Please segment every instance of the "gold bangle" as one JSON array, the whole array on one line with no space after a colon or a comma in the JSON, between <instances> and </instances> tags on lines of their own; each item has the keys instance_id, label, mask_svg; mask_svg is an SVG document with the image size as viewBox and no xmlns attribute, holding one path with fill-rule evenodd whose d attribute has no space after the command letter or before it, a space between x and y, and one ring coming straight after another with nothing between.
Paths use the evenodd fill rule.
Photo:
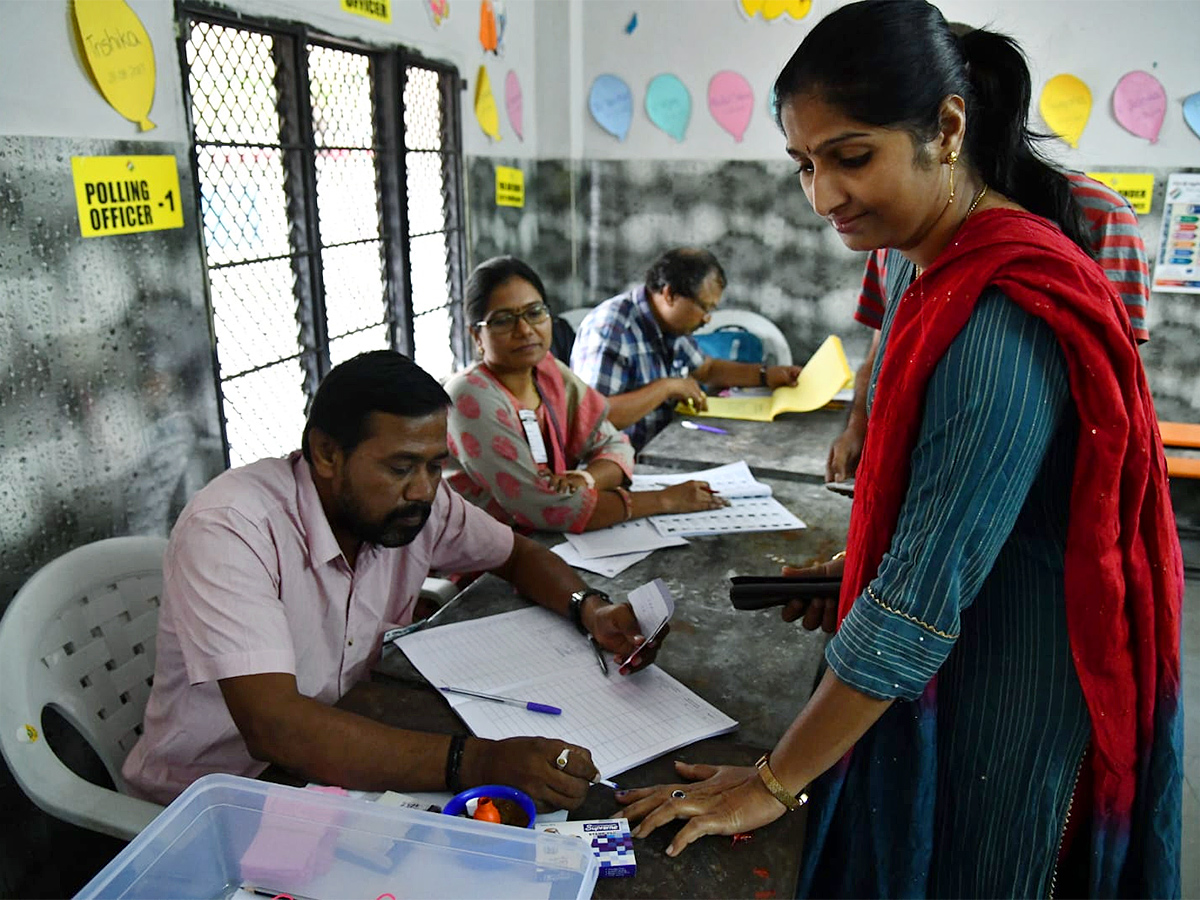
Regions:
<instances>
[{"instance_id":1,"label":"gold bangle","mask_svg":"<svg viewBox=\"0 0 1200 900\"><path fill-rule=\"evenodd\" d=\"M764 785L776 799L780 801L790 812L796 810L808 802L809 797L803 790L796 795L792 795L777 779L769 766L769 753L765 753L755 764L756 770Z\"/></svg>"},{"instance_id":2,"label":"gold bangle","mask_svg":"<svg viewBox=\"0 0 1200 900\"><path fill-rule=\"evenodd\" d=\"M843 549L831 557L830 562L841 560L846 557L847 551Z\"/></svg>"}]
</instances>

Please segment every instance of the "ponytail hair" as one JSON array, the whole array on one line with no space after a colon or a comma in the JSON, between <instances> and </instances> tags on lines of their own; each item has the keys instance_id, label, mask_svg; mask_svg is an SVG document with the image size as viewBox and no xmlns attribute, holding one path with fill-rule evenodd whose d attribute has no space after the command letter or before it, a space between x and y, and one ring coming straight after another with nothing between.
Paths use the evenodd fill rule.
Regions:
<instances>
[{"instance_id":1,"label":"ponytail hair","mask_svg":"<svg viewBox=\"0 0 1200 900\"><path fill-rule=\"evenodd\" d=\"M906 130L918 147L939 134L941 102L949 95L962 96L966 110L965 156L988 186L1055 223L1089 255L1094 256L1090 236L1065 174L1048 164L1035 145L1046 136L1030 132L1027 123L1032 84L1023 53L1013 38L983 30L973 30L958 38L938 9L924 0L864 0L838 8L815 25L777 77L774 88L776 122L780 125L782 106L793 97L811 93L855 120L879 127Z\"/></svg>"}]
</instances>

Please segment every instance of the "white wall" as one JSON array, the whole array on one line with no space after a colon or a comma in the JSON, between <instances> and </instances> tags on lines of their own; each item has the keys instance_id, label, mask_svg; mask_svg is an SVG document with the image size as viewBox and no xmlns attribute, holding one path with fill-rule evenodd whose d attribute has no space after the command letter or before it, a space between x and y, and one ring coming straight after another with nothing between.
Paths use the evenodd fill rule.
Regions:
<instances>
[{"instance_id":1,"label":"white wall","mask_svg":"<svg viewBox=\"0 0 1200 900\"><path fill-rule=\"evenodd\" d=\"M767 113L767 97L775 76L816 20L842 3L837 0L815 0L805 20L746 21L733 0L583 0L583 98L571 112L584 120L584 156L591 158L718 159L775 159L783 157L783 140ZM1090 86L1093 96L1092 114L1077 151L1062 144L1061 163L1083 169L1105 166L1183 167L1200 163L1200 140L1184 123L1179 100L1200 89L1200 3L1195 0L1141 0L1135 3L1097 0L943 0L938 5L949 20L991 26L1018 39L1030 58L1034 85L1034 125L1043 127L1035 105L1044 82L1058 73L1072 72ZM1158 143L1153 145L1121 128L1112 117L1110 98L1118 78L1134 68L1152 72L1167 89L1169 108ZM743 74L755 89L755 113L741 145L717 125L707 110L707 84L713 74L727 67ZM644 92L651 78L666 71L677 75L692 93L692 121L682 144L657 129L644 114ZM586 95L595 77L606 72L623 77L632 89L635 106L633 126L623 144L599 128L586 110ZM636 10L640 24L631 36L623 31L631 13Z\"/></svg>"},{"instance_id":2,"label":"white wall","mask_svg":"<svg viewBox=\"0 0 1200 900\"><path fill-rule=\"evenodd\" d=\"M343 12L337 0L228 0L225 7L254 17L303 22L326 33L383 45L404 44L431 58L453 63L470 85L461 98L464 114L464 150L468 155L534 157L538 138L535 0L508 0L504 4L508 19L501 58L484 52L479 42L479 3L475 0L450 0L451 16L435 30L421 0L393 0L393 22L385 24ZM0 0L0 32L4 37L4 52L0 54L0 134L175 141L188 142L174 24L175 8L170 0L128 0L149 34L154 47L157 77L156 94L150 117L158 127L144 134L108 106L87 78L73 40L69 0ZM476 73L480 64L485 64L500 108L501 140L495 143L483 133L472 114ZM504 80L509 69L516 70L522 85L525 103L523 143L513 132L504 109Z\"/></svg>"}]
</instances>

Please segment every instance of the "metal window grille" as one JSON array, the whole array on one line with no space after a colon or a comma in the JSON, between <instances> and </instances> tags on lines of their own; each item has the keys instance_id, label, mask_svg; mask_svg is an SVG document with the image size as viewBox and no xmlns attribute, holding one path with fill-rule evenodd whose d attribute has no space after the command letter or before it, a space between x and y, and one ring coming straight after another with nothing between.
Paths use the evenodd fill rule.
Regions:
<instances>
[{"instance_id":1,"label":"metal window grille","mask_svg":"<svg viewBox=\"0 0 1200 900\"><path fill-rule=\"evenodd\" d=\"M189 100L227 456L233 466L298 447L306 411L318 383L331 367L365 350L390 347L406 352L438 379L466 357L461 307L465 236L461 182L461 114L456 70L420 59L402 49L384 50L340 43L296 28L227 20L206 9L184 7L181 45Z\"/></svg>"}]
</instances>

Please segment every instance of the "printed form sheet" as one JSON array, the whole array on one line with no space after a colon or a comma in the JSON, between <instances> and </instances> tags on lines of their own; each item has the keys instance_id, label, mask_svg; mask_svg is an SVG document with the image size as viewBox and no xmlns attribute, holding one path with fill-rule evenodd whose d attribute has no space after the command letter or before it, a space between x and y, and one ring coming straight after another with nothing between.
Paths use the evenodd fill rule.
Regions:
<instances>
[{"instance_id":1,"label":"printed form sheet","mask_svg":"<svg viewBox=\"0 0 1200 900\"><path fill-rule=\"evenodd\" d=\"M588 748L602 777L609 778L686 744L735 730L738 723L711 705L655 665L633 675L602 674L590 645L567 620L539 606L413 633L395 641L421 673L435 686L449 685L549 704L562 708L562 716L541 714L495 702L448 694L447 700L476 736L492 739L531 735L559 738Z\"/></svg>"}]
</instances>

